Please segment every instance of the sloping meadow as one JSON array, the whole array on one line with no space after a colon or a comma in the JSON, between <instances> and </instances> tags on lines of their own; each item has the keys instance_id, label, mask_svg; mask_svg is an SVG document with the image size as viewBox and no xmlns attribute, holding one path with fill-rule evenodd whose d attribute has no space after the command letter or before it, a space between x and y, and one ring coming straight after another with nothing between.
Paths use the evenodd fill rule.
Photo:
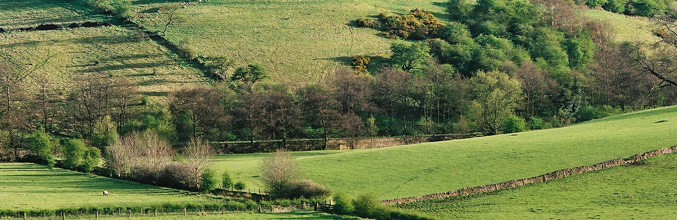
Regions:
<instances>
[{"instance_id":1,"label":"sloping meadow","mask_svg":"<svg viewBox=\"0 0 677 220\"><path fill-rule=\"evenodd\" d=\"M667 107L605 118L567 127L512 134L378 149L334 152L313 155L309 153L299 154L298 162L306 177L331 188L332 190L345 192L355 195L374 193L379 199L389 199L452 191L466 187L476 186L535 176L562 169L587 165L671 146L677 145L677 107ZM260 161L266 154L254 155L228 155L218 156L219 160L228 161L231 157L244 162L236 168L236 178L241 177L255 185L260 185ZM215 161L215 166L221 169L229 169L235 165L219 166L223 162Z\"/></svg>"}]
</instances>

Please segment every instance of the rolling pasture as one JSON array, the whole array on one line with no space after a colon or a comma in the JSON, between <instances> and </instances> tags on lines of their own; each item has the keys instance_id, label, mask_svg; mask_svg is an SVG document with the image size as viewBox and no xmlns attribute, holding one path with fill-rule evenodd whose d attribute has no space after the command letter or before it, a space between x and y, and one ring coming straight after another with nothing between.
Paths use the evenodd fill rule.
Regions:
<instances>
[{"instance_id":1,"label":"rolling pasture","mask_svg":"<svg viewBox=\"0 0 677 220\"><path fill-rule=\"evenodd\" d=\"M21 71L29 71L38 66L44 65L27 78L25 88L30 91L37 79L49 81L51 86L56 89L62 89L71 87L79 77L89 74L101 74L114 77L123 77L138 85L139 93L160 99L168 93L183 85L200 84L207 80L201 72L186 65L182 65L181 61L174 54L137 32L114 26L106 27L24 32L12 32L0 34L0 56Z\"/></svg>"},{"instance_id":2,"label":"rolling pasture","mask_svg":"<svg viewBox=\"0 0 677 220\"><path fill-rule=\"evenodd\" d=\"M42 165L23 163L0 163L0 202L0 210L36 210L65 208L126 206L130 207L141 206L161 205L165 203L200 203L217 201L208 197L180 190L153 186L128 181L113 179L56 168L49 169ZM101 195L104 190L111 192L108 196Z\"/></svg>"},{"instance_id":3,"label":"rolling pasture","mask_svg":"<svg viewBox=\"0 0 677 220\"><path fill-rule=\"evenodd\" d=\"M420 202L402 205L403 208L415 210L433 215L441 219L597 219L663 219L677 215L677 154L670 154L652 158L639 165L621 166L586 174L564 178L546 183L540 183L514 189L479 195L467 198L453 198Z\"/></svg>"},{"instance_id":4,"label":"rolling pasture","mask_svg":"<svg viewBox=\"0 0 677 220\"><path fill-rule=\"evenodd\" d=\"M73 23L82 23L87 21L94 22L110 21L110 15L103 15L92 9L80 3L79 0L72 1L50 0L4 0L0 2L0 28L7 29L14 29L35 27L41 24L50 24L67 25Z\"/></svg>"},{"instance_id":5,"label":"rolling pasture","mask_svg":"<svg viewBox=\"0 0 677 220\"><path fill-rule=\"evenodd\" d=\"M628 156L677 144L677 107L666 107L609 117L567 127L477 138L366 150L315 152L303 152L295 153L300 167L306 177L331 188L335 191L341 191L356 195L372 192L380 199L388 199L451 191L466 187L488 184L534 176L561 169L592 164L616 158ZM253 190L260 185L260 161L267 154L251 154L247 155L223 155L214 157L214 168L229 170L236 180L244 180Z\"/></svg>"},{"instance_id":6,"label":"rolling pasture","mask_svg":"<svg viewBox=\"0 0 677 220\"><path fill-rule=\"evenodd\" d=\"M384 55L388 53L390 44L395 41L379 35L378 31L367 28L356 28L349 23L361 17L393 12L405 13L414 8L422 8L436 12L439 18L443 18L444 7L440 4L446 0L410 0L406 1L388 0L276 0L268 1L246 0L241 1L225 0L211 0L181 9L177 12L184 19L169 28L166 38L172 42L185 45L201 55L208 56L224 56L235 61L238 66L254 63L262 64L270 73L271 81L296 85L321 82L337 69L348 65L355 55ZM157 9L168 4L161 1L132 0L136 12L142 12L142 16L134 21L153 31L161 31L166 18L157 14Z\"/></svg>"}]
</instances>

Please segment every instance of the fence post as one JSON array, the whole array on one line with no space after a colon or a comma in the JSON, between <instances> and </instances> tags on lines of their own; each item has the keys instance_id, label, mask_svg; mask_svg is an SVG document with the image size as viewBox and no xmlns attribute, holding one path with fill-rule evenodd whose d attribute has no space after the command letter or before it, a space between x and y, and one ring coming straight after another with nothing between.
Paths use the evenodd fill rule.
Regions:
<instances>
[{"instance_id":1,"label":"fence post","mask_svg":"<svg viewBox=\"0 0 677 220\"><path fill-rule=\"evenodd\" d=\"M24 219L25 220L27 220L27 213L25 212L23 213Z\"/></svg>"},{"instance_id":2,"label":"fence post","mask_svg":"<svg viewBox=\"0 0 677 220\"><path fill-rule=\"evenodd\" d=\"M97 220L99 217L99 212L97 209L95 217Z\"/></svg>"},{"instance_id":3,"label":"fence post","mask_svg":"<svg viewBox=\"0 0 677 220\"><path fill-rule=\"evenodd\" d=\"M60 212L62 213L62 220L65 220L65 212L64 211Z\"/></svg>"},{"instance_id":4,"label":"fence post","mask_svg":"<svg viewBox=\"0 0 677 220\"><path fill-rule=\"evenodd\" d=\"M154 217L157 217L157 209L155 209L154 212Z\"/></svg>"},{"instance_id":5,"label":"fence post","mask_svg":"<svg viewBox=\"0 0 677 220\"><path fill-rule=\"evenodd\" d=\"M187 211L185 206L183 212L184 210L184 215L185 217L187 215Z\"/></svg>"},{"instance_id":6,"label":"fence post","mask_svg":"<svg viewBox=\"0 0 677 220\"><path fill-rule=\"evenodd\" d=\"M132 218L132 210L128 210L129 216L129 218Z\"/></svg>"}]
</instances>

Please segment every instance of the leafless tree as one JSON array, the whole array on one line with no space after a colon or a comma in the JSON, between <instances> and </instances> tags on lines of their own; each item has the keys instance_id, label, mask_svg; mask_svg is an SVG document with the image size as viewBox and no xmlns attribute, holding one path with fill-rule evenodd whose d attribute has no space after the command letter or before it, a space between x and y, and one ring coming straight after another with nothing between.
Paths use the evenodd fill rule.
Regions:
<instances>
[{"instance_id":1,"label":"leafless tree","mask_svg":"<svg viewBox=\"0 0 677 220\"><path fill-rule=\"evenodd\" d=\"M192 171L191 176L191 180L194 181L192 185L196 186L196 189L200 189L200 180L203 173L209 166L210 159L214 152L211 146L206 142L202 139L198 137L198 138L191 139L187 146L185 148L183 154L186 158L186 163L190 166Z\"/></svg>"},{"instance_id":2,"label":"leafless tree","mask_svg":"<svg viewBox=\"0 0 677 220\"><path fill-rule=\"evenodd\" d=\"M283 188L287 184L295 180L299 177L299 172L296 164L290 152L287 152L283 150L279 150L272 154L263 160L262 168L263 176L263 181L270 191L274 192Z\"/></svg>"}]
</instances>

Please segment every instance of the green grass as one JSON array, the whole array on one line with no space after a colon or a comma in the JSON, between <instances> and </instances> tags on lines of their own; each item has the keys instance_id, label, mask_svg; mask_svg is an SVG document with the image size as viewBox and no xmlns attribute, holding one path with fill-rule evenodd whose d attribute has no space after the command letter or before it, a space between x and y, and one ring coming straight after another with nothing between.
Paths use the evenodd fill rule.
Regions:
<instances>
[{"instance_id":1,"label":"green grass","mask_svg":"<svg viewBox=\"0 0 677 220\"><path fill-rule=\"evenodd\" d=\"M285 219L314 220L324 219L333 220L355 220L361 218L346 216L340 216L317 212L302 212L280 213L239 213L216 214L209 213L205 216L200 216L195 213L189 213L186 217L181 214L159 214L158 217L153 217L153 214L139 215L133 215L132 219L125 215L118 215L114 216L108 215L100 215L98 219L127 219L142 220L172 219L211 220L234 219L260 220ZM66 219L93 219L95 216L70 216Z\"/></svg>"},{"instance_id":2,"label":"green grass","mask_svg":"<svg viewBox=\"0 0 677 220\"><path fill-rule=\"evenodd\" d=\"M325 155L319 154L303 153L298 161L302 170L307 177L336 191L342 191L356 195L372 192L382 199L422 195L456 190L465 187L496 183L508 180L534 176L561 169L592 164L620 157L624 157L677 144L677 106L673 106L615 116L562 128L526 132L515 135L503 135L378 149L330 152ZM251 186L260 186L260 161L266 154L228 155L218 156L214 166L220 169L229 169ZM655 123L662 120L668 120L663 123Z\"/></svg>"},{"instance_id":3,"label":"green grass","mask_svg":"<svg viewBox=\"0 0 677 220\"><path fill-rule=\"evenodd\" d=\"M442 219L594 219L667 219L677 217L677 154L672 154L649 159L645 164L637 166L622 166L596 172L574 176L546 183L541 183L504 191L476 196L469 198L452 198L444 200L427 201L403 205L403 207L434 215Z\"/></svg>"},{"instance_id":4,"label":"green grass","mask_svg":"<svg viewBox=\"0 0 677 220\"><path fill-rule=\"evenodd\" d=\"M41 165L25 163L0 163L0 210L37 210L50 209L113 206L123 206L132 207L137 206L146 207L154 205L161 205L167 203L182 203L189 202L193 203L212 202L217 201L201 195L179 190L148 185L133 182L102 177L56 168L51 170ZM104 197L101 192L105 190L109 191L110 195Z\"/></svg>"},{"instance_id":5,"label":"green grass","mask_svg":"<svg viewBox=\"0 0 677 220\"><path fill-rule=\"evenodd\" d=\"M374 16L382 12L393 12L404 13L415 8L422 8L436 12L442 18L444 9L437 4L446 0L410 0L406 1L392 0L272 0L265 1L250 0L211 0L181 9L179 13L185 17L185 21L170 28L167 34L169 40L177 44L185 43L201 55L210 56L225 56L236 61L237 66L255 63L262 64L271 74L271 81L295 85L301 85L306 83L321 82L337 69L347 66L353 57L357 55L389 53L390 40L380 36L378 31L367 28L356 28L349 25L351 21L367 16ZM164 5L164 1L154 1L134 0L133 6L137 12L148 12L134 20L151 30L158 31L162 30L163 18L156 16L155 11Z\"/></svg>"},{"instance_id":6,"label":"green grass","mask_svg":"<svg viewBox=\"0 0 677 220\"><path fill-rule=\"evenodd\" d=\"M601 10L585 10L585 15L592 19L610 23L615 33L614 40L617 42L634 42L655 43L661 39L653 34L653 30L659 26L653 21L649 20L649 18L637 16L629 16Z\"/></svg>"},{"instance_id":7,"label":"green grass","mask_svg":"<svg viewBox=\"0 0 677 220\"><path fill-rule=\"evenodd\" d=\"M181 63L178 58L168 50L149 39L140 37L139 33L118 27L100 27L98 28L82 28L66 30L27 32L13 32L0 34L0 62L7 62L26 72L43 62L50 57L45 67L37 70L26 81L25 87L30 91L31 85L35 85L35 79L42 78L47 78L55 89L62 89L72 87L77 77L90 73L99 73L116 77L124 77L138 84L140 93L161 98L181 85L199 84L206 81L201 72Z\"/></svg>"},{"instance_id":8,"label":"green grass","mask_svg":"<svg viewBox=\"0 0 677 220\"><path fill-rule=\"evenodd\" d=\"M97 22L110 20L110 16L99 14L92 9L80 4L72 4L64 0L2 0L0 3L0 28L8 29L27 28L34 27L43 24L60 24L81 23L87 21L92 21Z\"/></svg>"}]
</instances>

